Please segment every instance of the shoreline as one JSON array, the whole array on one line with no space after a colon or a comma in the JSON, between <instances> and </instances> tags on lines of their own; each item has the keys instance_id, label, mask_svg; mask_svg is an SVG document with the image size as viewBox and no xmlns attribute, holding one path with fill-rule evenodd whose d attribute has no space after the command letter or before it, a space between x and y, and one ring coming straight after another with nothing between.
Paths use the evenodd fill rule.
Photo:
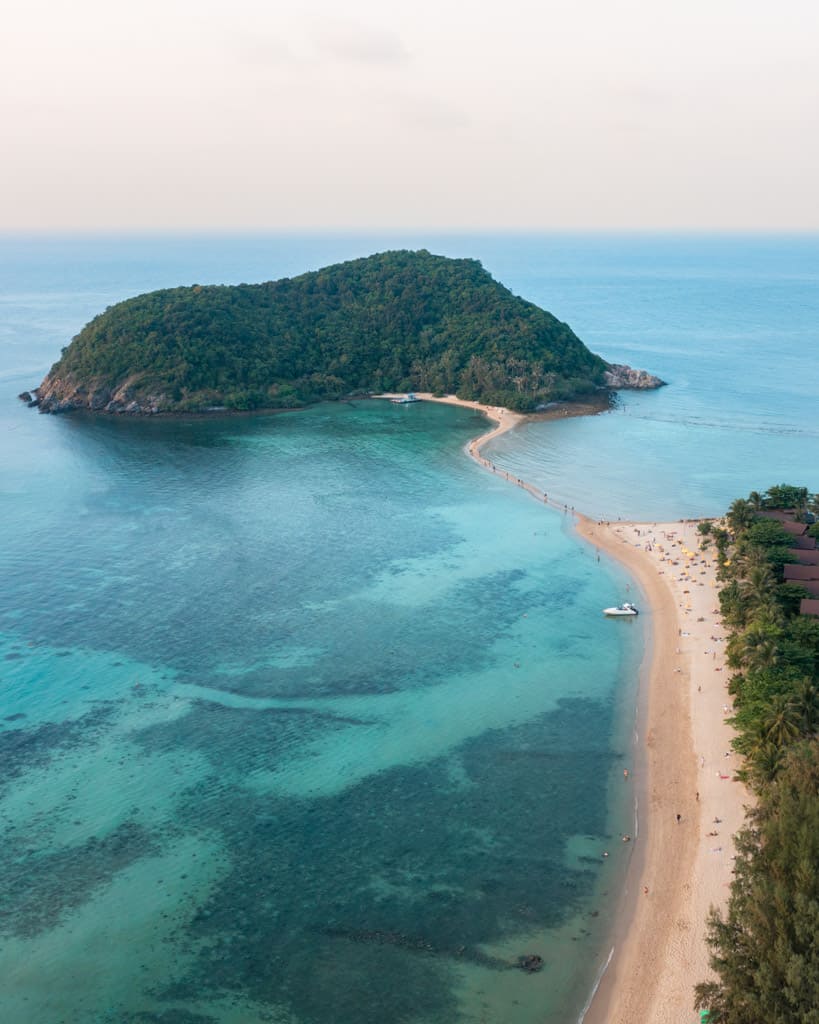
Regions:
<instances>
[{"instance_id":1,"label":"shoreline","mask_svg":"<svg viewBox=\"0 0 819 1024\"><path fill-rule=\"evenodd\" d=\"M732 711L724 652L724 632L719 613L714 550L699 551L698 519L670 523L596 522L572 509L577 535L622 565L637 583L646 599L650 629L640 675L633 751L635 763L630 779L635 788L635 810L639 827L623 890L618 900L610 950L601 958L603 967L581 1018L584 1024L632 1024L637 1020L674 1024L695 1019L693 986L711 977L705 924L710 906L725 907L733 874L734 836L743 825L749 793L733 776L739 760L730 747L733 731L724 720ZM485 444L528 418L505 409L448 397L436 398L425 395L421 398L480 410L497 425L467 443L465 450L478 464L528 491L537 501L568 510L534 486L499 469L481 453Z\"/></svg>"},{"instance_id":2,"label":"shoreline","mask_svg":"<svg viewBox=\"0 0 819 1024\"><path fill-rule=\"evenodd\" d=\"M711 906L725 907L733 874L734 836L744 823L744 808L751 797L733 775L740 759L730 749L733 731L724 720L731 712L732 699L727 693L724 634L718 610L715 561L712 551L700 552L696 521L648 524L619 522L600 524L581 516L577 533L628 569L647 597L652 637L641 671L636 750L646 778L635 780L644 795L639 845L628 871L613 937L614 954L588 1010L584 1024L623 1024L639 1019L668 1024L694 1018L693 985L711 978L705 922Z\"/></svg>"},{"instance_id":3,"label":"shoreline","mask_svg":"<svg viewBox=\"0 0 819 1024\"><path fill-rule=\"evenodd\" d=\"M609 399L595 401L555 403L553 408L537 413L518 413L501 406L492 406L476 401L460 399L454 395L434 396L430 393L415 392L420 401L458 406L479 412L495 423L494 427L467 442L463 450L476 462L484 468L523 488L540 502L568 512L569 506L550 499L548 495L533 485L497 467L489 459L482 455L482 449L490 441L527 421L543 421L598 414L610 408ZM404 397L399 393L385 393L373 397L377 399L391 399Z\"/></svg>"}]
</instances>

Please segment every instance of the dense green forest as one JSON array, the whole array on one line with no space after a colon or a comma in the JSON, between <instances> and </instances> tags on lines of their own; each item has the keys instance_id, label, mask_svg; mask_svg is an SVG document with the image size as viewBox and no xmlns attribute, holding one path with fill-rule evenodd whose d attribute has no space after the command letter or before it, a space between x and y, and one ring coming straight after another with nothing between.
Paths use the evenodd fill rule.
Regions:
<instances>
[{"instance_id":1,"label":"dense green forest","mask_svg":"<svg viewBox=\"0 0 819 1024\"><path fill-rule=\"evenodd\" d=\"M566 324L502 286L475 260L445 258L423 251L391 251L287 279L256 285L182 287L148 293L117 304L92 320L69 344L41 387L41 409L55 411L78 405L121 411L128 402L141 402L150 395L156 411L200 410L217 405L234 408L293 407L312 401L350 394L408 390L447 393L526 411L551 400L571 399L602 385L607 364L585 347Z\"/></svg>"},{"instance_id":2,"label":"dense green forest","mask_svg":"<svg viewBox=\"0 0 819 1024\"><path fill-rule=\"evenodd\" d=\"M783 565L794 561L793 538L777 521L761 516L765 509L793 509L797 521L810 524L819 510L819 495L810 495L807 489L784 484L733 502L723 525L700 524L705 543L716 543L724 585L720 595L722 615L729 633L728 660L734 672L729 686L735 705L736 749L745 756L741 772L758 799L737 839L737 855L727 914L713 911L709 921L709 944L717 980L697 985L697 1006L710 1011L710 1024L819 1024L819 618L799 614L801 599L810 596L800 584L783 581ZM807 534L819 538L819 524L809 525Z\"/></svg>"}]
</instances>

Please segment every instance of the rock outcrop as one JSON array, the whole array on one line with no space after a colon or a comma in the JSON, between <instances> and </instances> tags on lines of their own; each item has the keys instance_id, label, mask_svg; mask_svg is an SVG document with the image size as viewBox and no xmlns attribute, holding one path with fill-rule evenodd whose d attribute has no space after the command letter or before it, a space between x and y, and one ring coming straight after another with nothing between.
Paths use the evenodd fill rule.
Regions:
<instances>
[{"instance_id":1,"label":"rock outcrop","mask_svg":"<svg viewBox=\"0 0 819 1024\"><path fill-rule=\"evenodd\" d=\"M102 386L78 384L68 379L49 376L38 390L38 404L40 412L61 413L82 409L98 412L144 415L156 414L167 410L167 403L164 395L145 395L141 393L137 399L133 381L127 381L115 389Z\"/></svg>"},{"instance_id":2,"label":"rock outcrop","mask_svg":"<svg viewBox=\"0 0 819 1024\"><path fill-rule=\"evenodd\" d=\"M606 386L612 389L626 389L643 390L659 388L666 385L665 381L643 370L636 370L624 364L610 364L604 375Z\"/></svg>"}]
</instances>

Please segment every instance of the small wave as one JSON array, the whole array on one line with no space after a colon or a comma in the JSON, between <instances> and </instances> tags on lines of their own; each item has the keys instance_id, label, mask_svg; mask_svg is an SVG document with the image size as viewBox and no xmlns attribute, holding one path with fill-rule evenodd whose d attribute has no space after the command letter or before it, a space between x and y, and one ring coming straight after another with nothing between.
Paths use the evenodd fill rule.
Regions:
<instances>
[{"instance_id":1,"label":"small wave","mask_svg":"<svg viewBox=\"0 0 819 1024\"><path fill-rule=\"evenodd\" d=\"M583 1024L585 1017L589 1010L600 985L613 957L616 948L612 946L609 952L606 960L599 970L594 983L590 994L579 1016L577 1024Z\"/></svg>"},{"instance_id":2,"label":"small wave","mask_svg":"<svg viewBox=\"0 0 819 1024\"><path fill-rule=\"evenodd\" d=\"M640 414L635 414L630 412L626 414L632 419L649 422L666 423L697 428L729 430L733 432L741 432L765 434L781 436L812 437L819 437L819 429L792 424L788 425L778 425L770 422L744 421L738 421L733 418L719 419L715 418L663 416Z\"/></svg>"}]
</instances>

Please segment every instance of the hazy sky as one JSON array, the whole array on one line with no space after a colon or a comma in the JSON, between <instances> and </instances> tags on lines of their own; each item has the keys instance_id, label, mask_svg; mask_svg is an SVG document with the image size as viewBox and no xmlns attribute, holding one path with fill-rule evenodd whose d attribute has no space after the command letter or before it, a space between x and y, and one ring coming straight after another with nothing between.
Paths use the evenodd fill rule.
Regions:
<instances>
[{"instance_id":1,"label":"hazy sky","mask_svg":"<svg viewBox=\"0 0 819 1024\"><path fill-rule=\"evenodd\" d=\"M807 0L513 0L494 4L448 0L311 0L289 3L273 0L9 0L0 34L0 229L270 229L374 227L576 229L819 229L819 2Z\"/></svg>"}]
</instances>

